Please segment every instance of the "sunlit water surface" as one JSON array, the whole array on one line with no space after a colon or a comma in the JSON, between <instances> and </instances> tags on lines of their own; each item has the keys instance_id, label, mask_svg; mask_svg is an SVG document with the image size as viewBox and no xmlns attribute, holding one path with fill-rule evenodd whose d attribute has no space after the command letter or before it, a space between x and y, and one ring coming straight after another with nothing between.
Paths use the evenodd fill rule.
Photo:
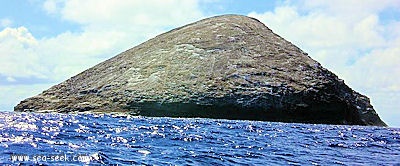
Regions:
<instances>
[{"instance_id":1,"label":"sunlit water surface","mask_svg":"<svg viewBox=\"0 0 400 166\"><path fill-rule=\"evenodd\" d=\"M330 125L322 125L287 123L229 120L190 118L157 118L93 114L77 115L0 112L0 147L1 151L0 160L0 165L38 164L49 165L99 165L108 164L131 165L234 165L242 164L259 165L381 165L400 165L400 129L394 128Z\"/></svg>"}]
</instances>

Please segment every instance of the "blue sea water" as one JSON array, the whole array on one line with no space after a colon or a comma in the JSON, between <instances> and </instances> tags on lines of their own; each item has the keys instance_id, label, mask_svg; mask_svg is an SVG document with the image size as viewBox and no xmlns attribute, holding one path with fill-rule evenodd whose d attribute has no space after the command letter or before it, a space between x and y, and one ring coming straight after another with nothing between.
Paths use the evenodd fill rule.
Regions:
<instances>
[{"instance_id":1,"label":"blue sea water","mask_svg":"<svg viewBox=\"0 0 400 166\"><path fill-rule=\"evenodd\" d=\"M400 165L400 129L396 128L332 125L324 125L230 120L191 118L156 118L119 115L95 114L83 114L77 115L0 112L0 147L1 151L0 160L0 165L107 165L111 164L120 165Z\"/></svg>"}]
</instances>

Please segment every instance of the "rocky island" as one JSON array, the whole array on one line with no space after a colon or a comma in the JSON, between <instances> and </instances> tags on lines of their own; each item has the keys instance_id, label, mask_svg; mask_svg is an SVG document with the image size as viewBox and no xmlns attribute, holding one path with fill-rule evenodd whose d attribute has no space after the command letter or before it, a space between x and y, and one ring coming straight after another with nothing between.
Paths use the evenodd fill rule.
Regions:
<instances>
[{"instance_id":1,"label":"rocky island","mask_svg":"<svg viewBox=\"0 0 400 166\"><path fill-rule=\"evenodd\" d=\"M387 126L379 117L367 97L354 91L334 74L323 67L300 49L273 32L261 22L253 18L237 15L224 15L209 18L169 31L128 50L85 71L35 96L22 101L14 108L15 111L72 113L70 112L124 112L135 115L148 116L194 117L255 120L289 122Z\"/></svg>"}]
</instances>

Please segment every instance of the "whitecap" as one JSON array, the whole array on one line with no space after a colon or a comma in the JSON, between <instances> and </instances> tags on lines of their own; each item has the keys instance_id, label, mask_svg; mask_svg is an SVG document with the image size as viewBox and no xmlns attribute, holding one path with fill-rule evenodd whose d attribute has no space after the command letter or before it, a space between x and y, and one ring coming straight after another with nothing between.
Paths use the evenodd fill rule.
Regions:
<instances>
[{"instance_id":1,"label":"whitecap","mask_svg":"<svg viewBox=\"0 0 400 166\"><path fill-rule=\"evenodd\" d=\"M147 155L151 153L151 152L147 150L142 149L137 151L138 153L142 153L143 155Z\"/></svg>"},{"instance_id":2,"label":"whitecap","mask_svg":"<svg viewBox=\"0 0 400 166\"><path fill-rule=\"evenodd\" d=\"M68 146L75 149L79 148L81 147L72 143L68 143Z\"/></svg>"}]
</instances>

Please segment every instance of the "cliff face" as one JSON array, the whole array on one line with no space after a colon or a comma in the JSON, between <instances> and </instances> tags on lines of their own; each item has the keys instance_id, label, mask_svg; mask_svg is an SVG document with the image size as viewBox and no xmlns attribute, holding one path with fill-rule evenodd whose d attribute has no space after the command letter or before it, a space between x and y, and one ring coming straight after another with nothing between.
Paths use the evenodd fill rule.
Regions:
<instances>
[{"instance_id":1,"label":"cliff face","mask_svg":"<svg viewBox=\"0 0 400 166\"><path fill-rule=\"evenodd\" d=\"M368 98L354 91L334 74L324 68L296 46L274 33L258 20L244 16L232 15L225 15L206 19L181 27L160 35L95 66L51 88L36 96L23 101L15 107L15 111L60 112L107 111L120 111L138 115L149 116L199 117L237 119L244 119L291 122L370 125L385 126L371 105Z\"/></svg>"}]
</instances>

